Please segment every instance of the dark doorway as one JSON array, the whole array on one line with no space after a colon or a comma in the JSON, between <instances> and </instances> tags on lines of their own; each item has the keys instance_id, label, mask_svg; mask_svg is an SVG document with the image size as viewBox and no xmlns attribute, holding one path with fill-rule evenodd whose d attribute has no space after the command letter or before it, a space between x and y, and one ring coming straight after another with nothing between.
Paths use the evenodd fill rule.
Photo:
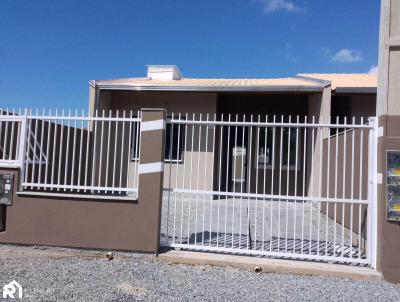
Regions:
<instances>
[{"instance_id":1,"label":"dark doorway","mask_svg":"<svg viewBox=\"0 0 400 302\"><path fill-rule=\"evenodd\" d=\"M216 169L216 175L219 175L214 184L214 190L248 193L252 193L254 188L248 188L248 183L249 177L255 177L255 173L254 160L256 152L261 152L257 146L256 135L257 127L241 126L225 126L223 127L217 127L217 137L216 144L221 145L221 153L215 155ZM226 121L230 118L231 123L236 121L243 122L258 121L265 122L268 114L268 121L272 122L275 114L276 121L281 121L282 114L286 123L289 119L289 114L294 122L298 114L301 122L308 113L308 95L304 94L267 94L253 93L231 94L227 93L218 95L217 112L218 118ZM262 141L266 134L261 131L259 134ZM271 128L267 135L272 136ZM269 142L273 139L270 137Z\"/></svg>"}]
</instances>

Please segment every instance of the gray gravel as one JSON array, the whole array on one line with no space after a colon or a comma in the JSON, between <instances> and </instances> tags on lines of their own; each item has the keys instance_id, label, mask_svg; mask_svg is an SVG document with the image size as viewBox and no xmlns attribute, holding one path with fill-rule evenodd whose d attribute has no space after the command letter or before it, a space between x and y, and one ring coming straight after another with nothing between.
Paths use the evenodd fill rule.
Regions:
<instances>
[{"instance_id":1,"label":"gray gravel","mask_svg":"<svg viewBox=\"0 0 400 302\"><path fill-rule=\"evenodd\" d=\"M400 288L384 282L376 282L356 281L324 277L269 274L256 275L250 272L228 268L203 267L176 265L169 265L158 260L154 256L116 252L114 260L108 261L103 258L94 257L100 252L48 248L44 250L25 249L24 253L7 252L8 246L0 246L0 286L15 279L24 287L24 301L400 301ZM38 251L44 255L31 254ZM71 252L80 256L71 256ZM57 256L52 255L56 251Z\"/></svg>"}]
</instances>

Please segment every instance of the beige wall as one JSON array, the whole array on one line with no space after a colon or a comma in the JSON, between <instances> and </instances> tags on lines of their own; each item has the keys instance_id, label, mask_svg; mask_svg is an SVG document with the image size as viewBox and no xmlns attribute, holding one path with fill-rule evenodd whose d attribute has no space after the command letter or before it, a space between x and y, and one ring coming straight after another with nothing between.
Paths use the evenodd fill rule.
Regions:
<instances>
[{"instance_id":1,"label":"beige wall","mask_svg":"<svg viewBox=\"0 0 400 302\"><path fill-rule=\"evenodd\" d=\"M389 71L390 77L389 75L388 92L388 115L400 115L400 103L399 99L400 95L400 73L399 69L400 63L400 46L397 48L395 48L390 52L389 57L390 64L389 67ZM400 15L397 17L400 18Z\"/></svg>"},{"instance_id":2,"label":"beige wall","mask_svg":"<svg viewBox=\"0 0 400 302\"><path fill-rule=\"evenodd\" d=\"M233 120L236 113L240 120L245 113L248 121L251 113L256 121L258 113L265 118L265 114L269 114L269 118L271 122L274 114L279 122L282 114L288 122L288 115L292 115L293 122L298 114L303 122L305 114L309 116L309 123L312 115L316 116L316 123L320 116L330 116L330 87L325 89L323 93L311 94L270 94L250 93L220 94L217 102L217 95L212 93L156 92L103 91L99 98L100 102L96 107L107 110L119 110L121 115L121 110L138 110L142 108L165 108L170 116L173 113L196 113L196 119L200 118L198 113L206 114L231 114ZM216 181L215 175L219 175L218 166L213 163L212 153L213 129L209 127L208 144L204 144L206 127L202 127L202 145L198 146L199 127L185 126L186 134L186 150L183 154L183 161L165 165L164 187L173 187L211 190ZM315 145L311 151L312 143L308 142L306 159L309 163L314 156L315 162L319 157L319 146ZM247 177L255 180L257 170L254 163L255 153L255 133L253 137L251 170ZM278 171L279 163L276 161L274 175L274 193L278 192ZM294 193L294 185L293 181L295 172L293 169L289 172L291 184L288 192ZM282 173L281 190L286 192L286 168ZM298 190L302 187L303 180L301 170L299 166L298 173ZM133 179L133 173L137 164L136 162L130 162L130 175L129 179ZM222 165L221 171L224 185L226 174L226 164L225 160ZM259 168L259 182L263 181L264 170ZM272 178L266 177L266 187L270 188ZM319 170L315 169L313 179L317 182ZM188 171L190 166L194 168L190 179ZM315 131L315 140L317 142L320 134ZM307 177L309 183L311 172L308 168ZM255 192L255 184L253 180L251 191ZM226 158L226 150L223 148L223 157ZM270 176L271 170L267 169L266 174ZM179 179L175 176L178 170ZM216 151L216 159L220 158ZM185 169L187 177L183 177ZM193 135L193 151L192 148L192 133ZM313 189L318 192L316 185Z\"/></svg>"},{"instance_id":3,"label":"beige wall","mask_svg":"<svg viewBox=\"0 0 400 302\"><path fill-rule=\"evenodd\" d=\"M168 115L180 113L209 113L211 114L216 113L216 104L217 96L215 93L175 92L143 92L121 91L112 91L110 99L110 104L107 109L118 110L132 110L136 111L142 108L164 108L167 112Z\"/></svg>"},{"instance_id":4,"label":"beige wall","mask_svg":"<svg viewBox=\"0 0 400 302\"><path fill-rule=\"evenodd\" d=\"M330 136L330 141L324 138L323 145L323 154L322 161L318 163L318 167L322 170L322 175L319 181L321 186L321 191L322 197L345 199L360 199L367 200L369 191L369 161L369 130L363 129L355 129ZM359 234L359 220L361 217L361 233L364 239L366 238L367 224L367 211L372 209L364 205L348 204L344 206L340 203L329 203L329 215L332 219L336 218L339 223L342 223L354 233ZM322 210L325 214L327 203L322 203ZM359 240L358 235L352 240Z\"/></svg>"},{"instance_id":5,"label":"beige wall","mask_svg":"<svg viewBox=\"0 0 400 302\"><path fill-rule=\"evenodd\" d=\"M319 142L324 138L328 137L329 133L328 129L323 129L319 128L315 130L314 137L314 141L309 139L306 147L307 149L307 155L306 159L307 163L307 168L306 175L308 186L308 191L307 189L308 196L318 196L318 192L320 191L320 184L319 180L321 177L319 168L317 164L320 160L322 150ZM309 96L309 108L308 112L309 120L308 122L312 122L312 118L314 115L316 124L320 121L329 122L331 106L331 87L327 86L321 94L317 94Z\"/></svg>"},{"instance_id":6,"label":"beige wall","mask_svg":"<svg viewBox=\"0 0 400 302\"><path fill-rule=\"evenodd\" d=\"M198 120L200 112L202 115L202 119L206 120L206 114L210 114L209 118L212 119L216 112L217 102L217 95L213 93L171 92L142 92L120 91L102 91L99 103L96 107L106 110L119 111L120 116L122 116L122 111L126 110L128 115L128 111L133 110L133 115L137 116L137 111L143 108L162 108L166 110L169 118L174 113L175 115L189 113L189 119L193 118L193 113L197 114L194 119ZM205 147L205 135L206 127L202 127L202 145L198 146L199 127L185 126L186 136L186 152L182 153L183 161L171 164L166 162L165 167L164 188L176 187L176 174L178 170L181 177L186 166L187 172L191 162L194 169L194 173L191 179L191 184L187 179L185 183L185 188L203 188L208 190L212 189L213 180L211 172L213 167L212 154L212 130L209 126L208 144ZM137 161L131 161L129 169L130 174L128 178L133 181L137 165ZM178 187L183 187L182 178L178 178ZM193 149L191 148L192 144L192 133L193 135ZM174 131L178 131L176 125ZM197 168L200 162L200 168Z\"/></svg>"},{"instance_id":7,"label":"beige wall","mask_svg":"<svg viewBox=\"0 0 400 302\"><path fill-rule=\"evenodd\" d=\"M400 13L400 6L398 2L399 1L393 0L391 2L390 9L392 17L390 19L390 36L393 37L399 37L400 35L400 17L399 19Z\"/></svg>"}]
</instances>

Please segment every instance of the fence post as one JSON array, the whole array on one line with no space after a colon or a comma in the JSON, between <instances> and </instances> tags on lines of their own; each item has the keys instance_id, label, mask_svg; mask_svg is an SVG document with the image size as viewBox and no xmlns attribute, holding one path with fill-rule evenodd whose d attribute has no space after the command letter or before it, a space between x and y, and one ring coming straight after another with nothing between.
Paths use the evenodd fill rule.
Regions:
<instances>
[{"instance_id":1,"label":"fence post","mask_svg":"<svg viewBox=\"0 0 400 302\"><path fill-rule=\"evenodd\" d=\"M24 112L24 116L22 120L21 121L21 127L20 136L18 139L20 140L19 144L18 157L20 173L19 174L19 191L23 191L23 186L22 184L25 178L25 163L26 151L27 135L28 131L27 126L27 109L25 109Z\"/></svg>"},{"instance_id":2,"label":"fence post","mask_svg":"<svg viewBox=\"0 0 400 302\"><path fill-rule=\"evenodd\" d=\"M166 120L166 113L164 109L142 109L140 131L139 166L139 176L138 197L139 203L141 203L149 209L148 213L152 216L147 218L147 222L154 231L154 238L149 238L154 246L154 252L157 254L159 250L160 242L161 216L163 179L164 163L165 136Z\"/></svg>"},{"instance_id":3,"label":"fence post","mask_svg":"<svg viewBox=\"0 0 400 302\"><path fill-rule=\"evenodd\" d=\"M369 243L367 247L367 258L369 259L372 268L376 269L377 263L377 245L378 211L377 187L378 183L377 174L377 164L378 126L378 119L374 117L369 118L369 123L374 127L369 130L369 139L368 154L369 152L368 165L369 169L368 170L368 207L367 211L368 217L367 226L368 230L367 235L367 242Z\"/></svg>"}]
</instances>

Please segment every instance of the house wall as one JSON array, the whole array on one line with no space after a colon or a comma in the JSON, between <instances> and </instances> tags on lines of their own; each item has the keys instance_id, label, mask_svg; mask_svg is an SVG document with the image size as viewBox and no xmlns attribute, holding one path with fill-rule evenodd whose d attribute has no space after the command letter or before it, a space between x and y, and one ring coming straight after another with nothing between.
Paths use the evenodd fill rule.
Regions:
<instances>
[{"instance_id":1,"label":"house wall","mask_svg":"<svg viewBox=\"0 0 400 302\"><path fill-rule=\"evenodd\" d=\"M313 195L318 196L322 193L322 197L356 199L360 198L367 199L368 189L368 130L354 130L346 131L346 135L342 133L335 135L336 132L325 129L322 133L322 147L320 143L321 135L317 135L315 142L317 150L314 156L315 163L313 168L315 175L313 185ZM365 238L367 227L366 221L367 207L363 206L354 205L352 210L350 210L351 205L345 205L343 214L342 211L342 204L333 204L321 203L321 210L339 223L344 224L346 228L352 228L354 234L359 234L359 216L362 220L361 234ZM347 123L351 123L354 116L357 124L361 123L359 118L363 117L365 123L368 117L375 116L376 94L346 94L348 104ZM336 124L336 116L331 116L331 122ZM354 153L352 153L352 141L354 135ZM339 123L344 123L343 116L339 117ZM353 236L354 244L358 240L358 236ZM346 156L344 156L344 147L346 144ZM354 154L354 167L351 163ZM351 189L351 183L353 179L353 192ZM360 164L362 160L362 169L360 172ZM360 180L362 194L360 197ZM363 136L362 145L361 144L361 135ZM334 97L331 102L335 102ZM338 151L336 155L336 147Z\"/></svg>"},{"instance_id":2,"label":"house wall","mask_svg":"<svg viewBox=\"0 0 400 302\"><path fill-rule=\"evenodd\" d=\"M347 119L346 123L352 123L354 116L356 123L360 123L362 117L365 123L369 117L376 116L376 94L335 94L332 98L332 103L331 107L332 115L331 122L336 123L338 116L340 124L344 122L344 117L348 118Z\"/></svg>"},{"instance_id":3,"label":"house wall","mask_svg":"<svg viewBox=\"0 0 400 302\"><path fill-rule=\"evenodd\" d=\"M344 133L333 134L329 140L324 138L323 145L323 155L322 160L318 165L322 171L322 176L320 180L321 191L322 197L344 199L356 199L368 200L369 187L368 187L370 175L368 175L369 167L369 130L356 129L354 130L349 130ZM347 228L352 230L355 235L361 232L362 238L366 238L367 224L367 211L372 209L364 205L333 203L321 203L321 211ZM353 236L353 243L358 245L359 236ZM359 224L361 218L361 229Z\"/></svg>"},{"instance_id":4,"label":"house wall","mask_svg":"<svg viewBox=\"0 0 400 302\"><path fill-rule=\"evenodd\" d=\"M357 118L364 117L364 120L369 117L373 117L376 116L376 94L356 94L351 96L351 117L355 117Z\"/></svg>"},{"instance_id":5,"label":"house wall","mask_svg":"<svg viewBox=\"0 0 400 302\"><path fill-rule=\"evenodd\" d=\"M268 114L268 121L272 122L275 116L276 122L281 122L283 114L283 121L288 122L291 115L291 122L295 122L298 114L301 123L308 112L308 105L309 96L306 94L286 94L236 93L234 94L220 94L218 102L218 114L224 114L227 121L227 115L231 114L231 120L235 120L237 113L239 122L246 116L246 121L250 121L250 116L253 115L253 121L257 121L259 117L261 121L265 121ZM279 148L280 142L279 129L276 133L276 145L274 170L270 167L257 169L256 163L257 153L256 142L257 144L257 127L252 127L251 143L251 147L246 143L248 147L246 160L247 164L246 169L243 173L247 178L247 182L242 191L254 193L279 194L279 188L283 195L288 189L291 195L294 193L295 185L293 180L296 173L294 169L289 169L283 168L281 174L279 172ZM226 151L227 136L222 144L226 146L222 150L223 159L227 157L229 161L222 165L221 171L222 179L221 190L226 190L226 178L232 179L232 171L227 176L226 169L226 165L231 166L232 150L234 143L232 139L230 141L230 149ZM300 190L302 179L301 168L298 171L298 190ZM246 139L250 139L250 129L247 129ZM289 173L290 184L287 189L287 173ZM279 186L279 176L281 179L281 186ZM218 166L215 173L218 176ZM243 131L239 128L239 134ZM216 154L216 158L219 158L219 154ZM250 179L250 189L248 186ZM242 172L235 171L237 174Z\"/></svg>"},{"instance_id":6,"label":"house wall","mask_svg":"<svg viewBox=\"0 0 400 302\"><path fill-rule=\"evenodd\" d=\"M320 190L319 187L319 179L321 178L320 171L317 164L320 160L322 150L320 144L316 142L329 136L329 129L317 128L308 137L306 149L307 150L306 161L307 163L306 172L307 196L318 196ZM329 118L331 114L331 87L329 86L324 88L323 92L320 94L310 95L308 102L308 114L309 118L308 122L312 123L314 118L315 123L324 122L329 122ZM315 140L312 140L313 136Z\"/></svg>"},{"instance_id":7,"label":"house wall","mask_svg":"<svg viewBox=\"0 0 400 302\"><path fill-rule=\"evenodd\" d=\"M100 101L97 107L106 110L119 111L121 117L123 110L129 111L132 110L135 116L141 108L162 108L166 110L169 118L173 112L176 118L180 112L182 115L189 114L188 119L193 119L198 120L201 114L204 121L208 113L211 120L216 112L217 100L217 96L215 93L173 92L145 92L123 91L105 91L101 93ZM206 131L206 127L201 127L201 144L199 147L199 126L184 126L186 134L186 147L182 157L183 161L170 163L166 162L164 169L164 188L170 188L181 187L203 188L207 190L212 190L213 179L211 172L213 168L212 147L212 130L209 126L208 144L205 143ZM193 171L193 176L190 184L187 179L183 185L182 180L182 176L186 165L186 171L188 171L189 162L192 163ZM134 180L133 174L138 164L138 161L130 161L129 165L129 179ZM179 172L178 183L176 175L177 171ZM174 126L174 131L178 131L178 127ZM198 163L201 163L198 169ZM193 149L192 146L192 138L193 140ZM127 137L124 141L128 141Z\"/></svg>"}]
</instances>

